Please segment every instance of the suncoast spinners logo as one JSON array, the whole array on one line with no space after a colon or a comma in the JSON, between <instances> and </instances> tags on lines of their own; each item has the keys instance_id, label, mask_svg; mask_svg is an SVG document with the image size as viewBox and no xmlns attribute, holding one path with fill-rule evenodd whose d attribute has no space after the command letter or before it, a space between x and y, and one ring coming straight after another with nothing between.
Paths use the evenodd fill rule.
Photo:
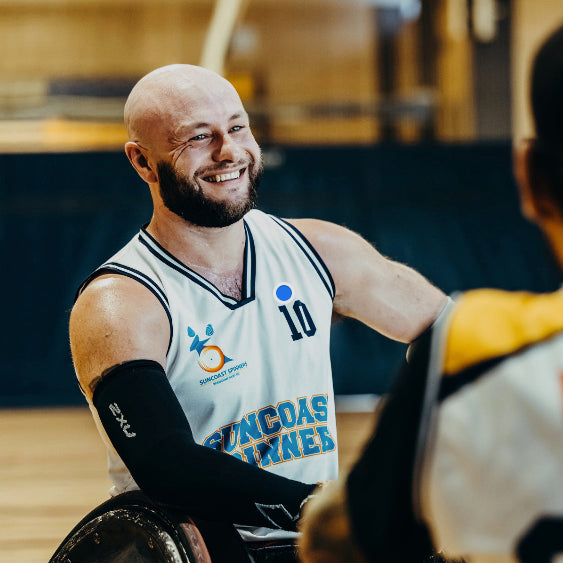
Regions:
<instances>
[{"instance_id":1,"label":"suncoast spinners logo","mask_svg":"<svg viewBox=\"0 0 563 563\"><path fill-rule=\"evenodd\" d=\"M190 352L196 351L198 355L198 364L202 370L212 375L200 380L200 385L206 385L210 383L217 384L233 378L240 374L238 373L247 366L246 362L233 365L223 369L228 362L233 362L233 359L225 355L219 346L212 344L208 344L214 333L213 325L207 324L205 331L207 337L203 341L200 337L191 327L187 326L187 334L192 340L190 347Z\"/></svg>"}]
</instances>

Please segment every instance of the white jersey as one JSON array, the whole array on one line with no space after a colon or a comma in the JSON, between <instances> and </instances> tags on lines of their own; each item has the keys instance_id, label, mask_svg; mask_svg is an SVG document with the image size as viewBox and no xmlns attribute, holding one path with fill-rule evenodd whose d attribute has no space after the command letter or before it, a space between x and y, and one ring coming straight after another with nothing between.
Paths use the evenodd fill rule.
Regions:
<instances>
[{"instance_id":1,"label":"white jersey","mask_svg":"<svg viewBox=\"0 0 563 563\"><path fill-rule=\"evenodd\" d=\"M549 294L512 293L495 290L476 290L461 295L448 318L435 327L427 387L425 423L421 424L421 437L426 443L420 443L418 492L420 516L427 522L437 547L450 557L461 557L473 563L492 563L558 561L563 559L563 485L563 291Z\"/></svg>"},{"instance_id":2,"label":"white jersey","mask_svg":"<svg viewBox=\"0 0 563 563\"><path fill-rule=\"evenodd\" d=\"M421 337L380 410L374 434L346 479L347 507L354 539L369 561L422 561L432 545L446 558L476 563L562 563L563 551L563 290L548 294L480 289L460 294ZM402 545L397 539L406 538Z\"/></svg>"},{"instance_id":3,"label":"white jersey","mask_svg":"<svg viewBox=\"0 0 563 563\"><path fill-rule=\"evenodd\" d=\"M278 218L253 210L244 217L246 238L242 299L238 301L223 294L204 278L181 263L143 229L121 250L92 274L82 287L99 274L113 272L131 277L146 286L160 301L169 319L171 336L167 357L166 373L188 419L195 441L282 476L307 483L334 479L337 475L337 439L329 345L334 283L325 265L307 240L292 226ZM108 446L110 476L114 484L113 494L137 488L130 474L115 452L97 419L99 428ZM245 539L292 537L293 533L263 529L245 529L240 531Z\"/></svg>"}]
</instances>

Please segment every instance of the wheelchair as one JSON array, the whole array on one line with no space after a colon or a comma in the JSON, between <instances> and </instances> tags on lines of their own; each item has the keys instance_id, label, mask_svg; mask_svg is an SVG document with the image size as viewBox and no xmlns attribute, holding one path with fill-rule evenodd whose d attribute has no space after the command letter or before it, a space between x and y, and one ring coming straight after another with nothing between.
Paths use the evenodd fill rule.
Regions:
<instances>
[{"instance_id":1,"label":"wheelchair","mask_svg":"<svg viewBox=\"0 0 563 563\"><path fill-rule=\"evenodd\" d=\"M140 491L131 491L119 495L106 501L87 514L69 533L52 556L49 563L222 563L252 563L252 559L234 525L192 519L156 504Z\"/></svg>"}]
</instances>

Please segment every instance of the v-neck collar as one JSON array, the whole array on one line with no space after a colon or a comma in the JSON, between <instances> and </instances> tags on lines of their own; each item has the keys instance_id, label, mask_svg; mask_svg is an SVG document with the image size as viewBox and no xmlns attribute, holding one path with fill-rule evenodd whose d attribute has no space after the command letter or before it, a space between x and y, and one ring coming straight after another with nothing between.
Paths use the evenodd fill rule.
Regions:
<instances>
[{"instance_id":1,"label":"v-neck collar","mask_svg":"<svg viewBox=\"0 0 563 563\"><path fill-rule=\"evenodd\" d=\"M226 306L231 309L235 309L255 299L256 256L254 240L250 229L246 221L243 220L245 232L244 264L243 268L242 293L240 301L221 292L217 287L202 276L184 264L168 251L151 235L147 231L145 224L139 233L138 240L155 256L164 263L214 295L218 299Z\"/></svg>"}]
</instances>

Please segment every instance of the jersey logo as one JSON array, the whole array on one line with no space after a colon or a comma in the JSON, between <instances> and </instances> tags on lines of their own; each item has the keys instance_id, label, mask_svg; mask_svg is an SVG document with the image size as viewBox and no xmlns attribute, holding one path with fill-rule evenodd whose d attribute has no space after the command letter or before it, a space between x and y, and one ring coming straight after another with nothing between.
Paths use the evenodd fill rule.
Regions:
<instances>
[{"instance_id":1,"label":"jersey logo","mask_svg":"<svg viewBox=\"0 0 563 563\"><path fill-rule=\"evenodd\" d=\"M202 340L200 338L191 327L187 328L188 335L193 339L190 347L190 351L197 351L199 358L198 363L201 368L208 373L215 373L221 370L226 363L233 360L231 358L227 357L219 347L215 345L206 345L210 338ZM211 324L208 324L206 328L206 336L210 337L214 334L214 330Z\"/></svg>"},{"instance_id":2,"label":"jersey logo","mask_svg":"<svg viewBox=\"0 0 563 563\"><path fill-rule=\"evenodd\" d=\"M232 358L226 356L219 346L212 344L208 344L214 333L213 325L208 324L205 329L205 334L207 338L203 339L196 333L194 329L188 326L187 331L188 336L192 339L190 346L190 352L197 351L198 359L198 364L202 370L211 375L200 380L200 386L206 385L212 383L215 385L237 377L243 369L247 368L247 362L235 363ZM234 362L228 367L224 366L229 362Z\"/></svg>"}]
</instances>

